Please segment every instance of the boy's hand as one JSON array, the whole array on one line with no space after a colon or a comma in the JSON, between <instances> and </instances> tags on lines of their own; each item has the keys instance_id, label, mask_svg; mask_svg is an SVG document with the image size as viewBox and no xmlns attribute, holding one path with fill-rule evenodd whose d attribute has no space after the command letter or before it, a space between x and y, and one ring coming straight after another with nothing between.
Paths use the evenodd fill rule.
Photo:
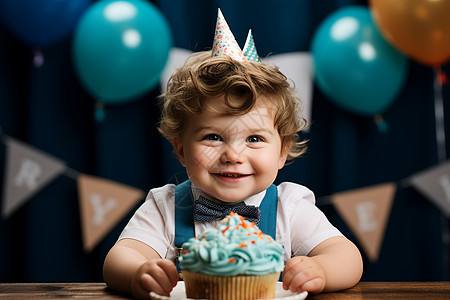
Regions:
<instances>
[{"instance_id":1,"label":"boy's hand","mask_svg":"<svg viewBox=\"0 0 450 300\"><path fill-rule=\"evenodd\" d=\"M293 292L298 292L307 291L313 293L318 293L322 292L326 285L326 276L324 271L320 265L313 259L309 257L303 256L297 256L290 259L286 264L283 273L283 288L287 290L288 289Z\"/></svg>"},{"instance_id":2,"label":"boy's hand","mask_svg":"<svg viewBox=\"0 0 450 300\"><path fill-rule=\"evenodd\" d=\"M178 281L178 276L176 268L172 261L165 259L153 259L142 264L135 272L131 280L131 291L134 296L139 299L149 299L149 292L152 291L160 295L168 296L172 290L176 285Z\"/></svg>"}]
</instances>

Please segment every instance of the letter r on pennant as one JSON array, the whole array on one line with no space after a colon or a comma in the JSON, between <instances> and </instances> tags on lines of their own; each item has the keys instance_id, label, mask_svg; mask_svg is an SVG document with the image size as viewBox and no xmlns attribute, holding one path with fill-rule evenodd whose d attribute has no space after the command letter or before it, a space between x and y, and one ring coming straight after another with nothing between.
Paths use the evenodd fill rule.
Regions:
<instances>
[{"instance_id":1,"label":"letter r on pennant","mask_svg":"<svg viewBox=\"0 0 450 300\"><path fill-rule=\"evenodd\" d=\"M42 169L40 164L33 160L27 158L23 158L20 168L15 178L14 182L17 187L22 187L24 186L30 190L35 190L38 186L37 180L42 173Z\"/></svg>"}]
</instances>

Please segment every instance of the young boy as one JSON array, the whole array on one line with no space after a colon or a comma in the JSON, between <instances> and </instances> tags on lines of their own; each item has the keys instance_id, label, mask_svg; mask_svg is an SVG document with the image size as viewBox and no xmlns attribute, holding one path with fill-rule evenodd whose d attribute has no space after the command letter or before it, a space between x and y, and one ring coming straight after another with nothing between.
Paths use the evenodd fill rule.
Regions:
<instances>
[{"instance_id":1,"label":"young boy","mask_svg":"<svg viewBox=\"0 0 450 300\"><path fill-rule=\"evenodd\" d=\"M278 69L256 61L237 60L227 55L211 56L211 52L202 52L193 55L171 78L167 91L162 97L164 101L159 131L171 141L179 161L187 169L189 191L192 196L191 204L205 198L229 208L236 203L262 208L263 201L274 201L274 209L262 211L256 218L276 221L276 231L271 233L284 247L285 268L283 272L283 287L292 291L307 291L313 293L325 291L335 291L352 287L359 281L362 273L362 261L358 249L335 228L315 205L313 193L305 187L294 183L283 183L276 187L275 200L265 200L268 188L272 186L278 172L286 162L305 153L305 142L299 140L297 133L304 127L304 120L299 117L297 100L286 78ZM217 225L221 218L211 220L200 214L183 213L184 208L177 199L177 186L171 184L150 190L145 202L138 210L106 257L104 267L104 278L109 287L141 299L148 299L150 290L162 295L169 295L178 280L177 269L172 260L175 258L180 218L190 218L195 235Z\"/></svg>"}]
</instances>

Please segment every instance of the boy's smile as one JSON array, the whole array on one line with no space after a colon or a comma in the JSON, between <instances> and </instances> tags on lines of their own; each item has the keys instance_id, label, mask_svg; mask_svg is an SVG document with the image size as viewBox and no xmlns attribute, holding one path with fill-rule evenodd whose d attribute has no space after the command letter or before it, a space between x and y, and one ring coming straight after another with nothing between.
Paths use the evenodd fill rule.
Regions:
<instances>
[{"instance_id":1,"label":"boy's smile","mask_svg":"<svg viewBox=\"0 0 450 300\"><path fill-rule=\"evenodd\" d=\"M239 202L266 189L275 179L279 169L283 167L286 160L286 153L281 148L281 141L278 131L274 128L273 111L273 105L264 98L260 97L255 106L250 112L242 115L226 115L222 113L225 109L223 97L207 99L201 113L190 119L181 140L177 139L173 141L179 160L186 168L188 176L194 185L210 196L226 202Z\"/></svg>"}]
</instances>

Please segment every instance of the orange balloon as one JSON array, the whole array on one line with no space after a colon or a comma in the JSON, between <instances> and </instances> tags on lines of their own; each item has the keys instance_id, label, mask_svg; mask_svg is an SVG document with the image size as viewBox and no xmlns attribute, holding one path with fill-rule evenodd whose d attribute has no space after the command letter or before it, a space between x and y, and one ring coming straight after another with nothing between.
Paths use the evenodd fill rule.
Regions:
<instances>
[{"instance_id":1,"label":"orange balloon","mask_svg":"<svg viewBox=\"0 0 450 300\"><path fill-rule=\"evenodd\" d=\"M450 0L370 0L371 12L375 22L385 38L395 47L406 55L422 63L435 66L444 64L450 57Z\"/></svg>"}]
</instances>

